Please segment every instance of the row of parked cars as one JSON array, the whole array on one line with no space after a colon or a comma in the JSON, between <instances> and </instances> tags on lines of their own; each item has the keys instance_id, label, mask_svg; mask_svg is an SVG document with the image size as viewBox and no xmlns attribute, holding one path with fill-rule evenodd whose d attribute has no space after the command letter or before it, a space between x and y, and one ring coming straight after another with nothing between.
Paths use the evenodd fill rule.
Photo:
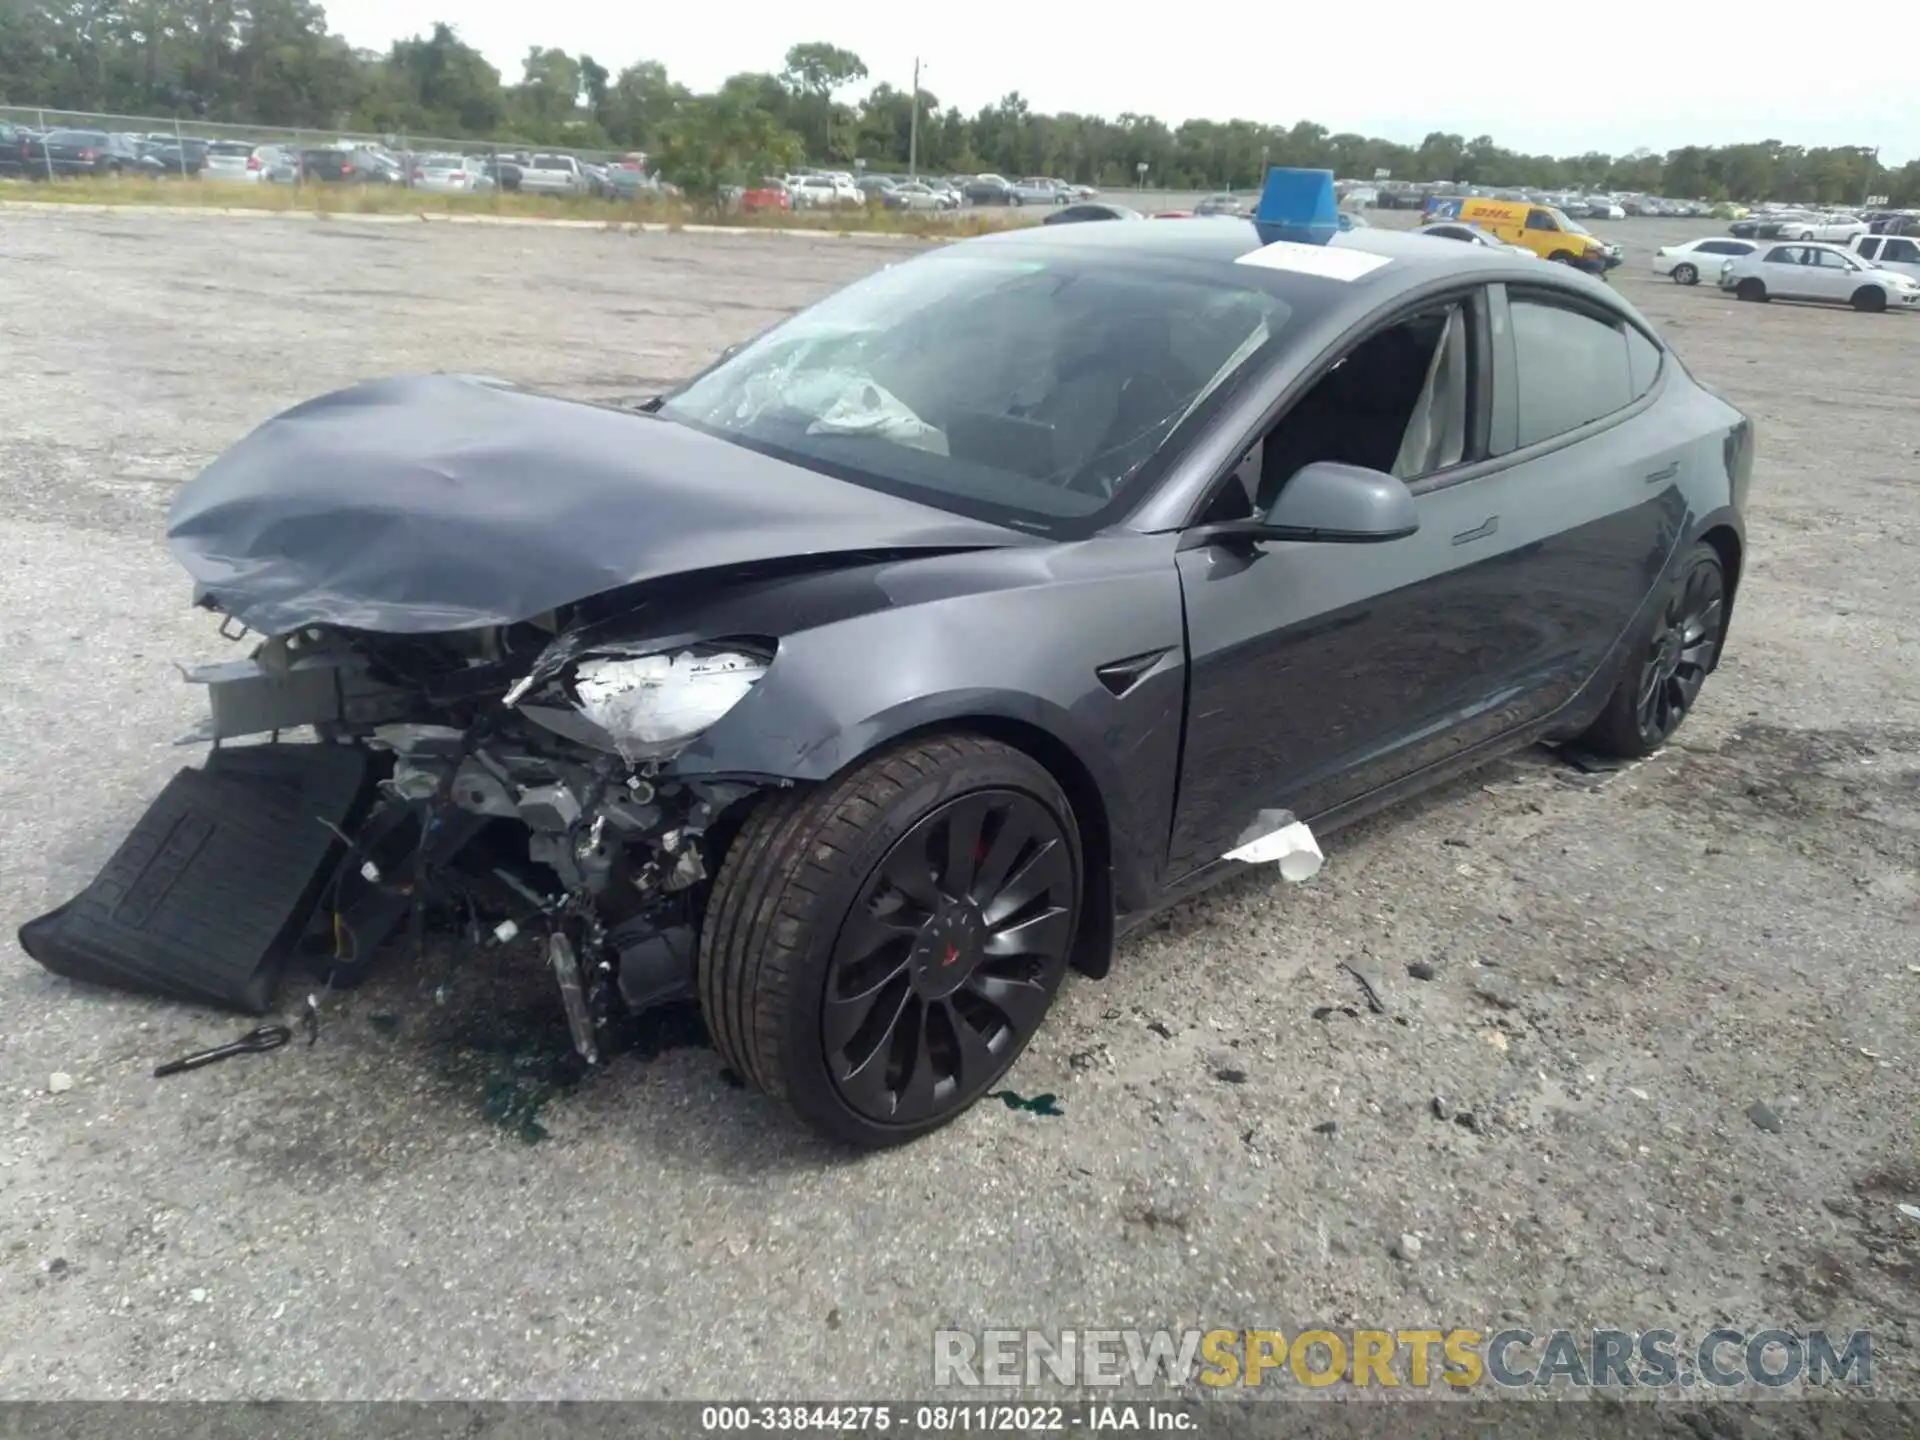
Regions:
<instances>
[{"instance_id":1,"label":"row of parked cars","mask_svg":"<svg viewBox=\"0 0 1920 1440\"><path fill-rule=\"evenodd\" d=\"M679 193L646 171L644 155L632 154L603 161L583 160L573 155L537 152L461 153L396 151L377 144L344 142L315 146L73 129L39 130L0 122L0 177L35 179L106 177L182 178L239 183L303 183L408 187L441 194L507 192L604 198L619 201Z\"/></svg>"},{"instance_id":2,"label":"row of parked cars","mask_svg":"<svg viewBox=\"0 0 1920 1440\"><path fill-rule=\"evenodd\" d=\"M1677 284L1692 286L1709 277L1742 300L1763 302L1775 298L1848 304L1860 311L1920 310L1920 234L1856 233L1844 243L1802 239L1790 232L1769 238L1731 234L1697 239L1655 250L1652 263L1656 273L1670 276Z\"/></svg>"},{"instance_id":3,"label":"row of parked cars","mask_svg":"<svg viewBox=\"0 0 1920 1440\"><path fill-rule=\"evenodd\" d=\"M964 205L1059 207L1095 197L1098 190L1050 177L1009 178L993 173L945 176L901 175L895 173L801 170L776 180L762 181L761 191L784 190L793 209L827 209L877 205L889 209L916 211L953 211Z\"/></svg>"}]
</instances>

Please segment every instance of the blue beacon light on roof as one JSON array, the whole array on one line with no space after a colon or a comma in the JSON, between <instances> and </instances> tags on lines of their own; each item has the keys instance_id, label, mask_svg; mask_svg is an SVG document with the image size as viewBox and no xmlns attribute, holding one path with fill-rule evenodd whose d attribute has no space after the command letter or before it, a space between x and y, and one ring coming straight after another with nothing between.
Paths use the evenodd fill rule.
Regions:
<instances>
[{"instance_id":1,"label":"blue beacon light on roof","mask_svg":"<svg viewBox=\"0 0 1920 1440\"><path fill-rule=\"evenodd\" d=\"M1263 243L1289 242L1325 245L1341 229L1332 171L1273 167L1268 172L1254 216L1255 228Z\"/></svg>"}]
</instances>

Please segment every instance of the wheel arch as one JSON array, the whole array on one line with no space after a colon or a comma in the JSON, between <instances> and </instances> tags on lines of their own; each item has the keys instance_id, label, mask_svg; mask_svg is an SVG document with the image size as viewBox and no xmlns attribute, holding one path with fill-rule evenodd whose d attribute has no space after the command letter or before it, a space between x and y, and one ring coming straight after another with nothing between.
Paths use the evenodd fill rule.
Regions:
<instances>
[{"instance_id":1,"label":"wheel arch","mask_svg":"<svg viewBox=\"0 0 1920 1440\"><path fill-rule=\"evenodd\" d=\"M1057 734L1033 722L985 712L928 722L890 738L889 746L936 733L965 732L996 741L1027 755L1046 769L1067 796L1080 837L1084 870L1082 912L1070 959L1074 969L1093 978L1102 978L1110 971L1115 927L1114 849L1106 793L1075 749Z\"/></svg>"},{"instance_id":2,"label":"wheel arch","mask_svg":"<svg viewBox=\"0 0 1920 1440\"><path fill-rule=\"evenodd\" d=\"M1733 524L1723 520L1709 525L1698 537L1699 542L1711 546L1718 556L1723 570L1726 597L1723 611L1720 641L1713 656L1716 669L1730 631L1731 619L1737 599L1744 558L1744 543L1739 532Z\"/></svg>"}]
</instances>

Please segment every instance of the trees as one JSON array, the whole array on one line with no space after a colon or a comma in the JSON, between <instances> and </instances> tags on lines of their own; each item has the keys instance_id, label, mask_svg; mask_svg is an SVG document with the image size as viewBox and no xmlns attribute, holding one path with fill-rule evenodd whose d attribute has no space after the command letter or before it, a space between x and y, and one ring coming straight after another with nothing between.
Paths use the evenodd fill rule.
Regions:
<instances>
[{"instance_id":1,"label":"trees","mask_svg":"<svg viewBox=\"0 0 1920 1440\"><path fill-rule=\"evenodd\" d=\"M656 61L637 59L616 71L592 56L533 46L512 85L448 23L399 42L385 54L356 52L328 29L320 0L0 0L0 101L10 105L296 127L670 152L706 182L803 161L904 169L914 105L905 75L882 77L855 106L848 95L870 78L867 64L852 50L816 40L791 46L779 74L736 74L711 96L695 96ZM1330 130L1306 118L1286 125L1241 118L1191 119L1175 127L1142 112L1108 117L1042 113L1017 91L969 113L921 92L921 164L932 173L1048 174L1110 186L1132 186L1143 163L1150 186L1252 189L1266 164L1322 167L1367 180L1382 169L1399 179L1662 192L1678 196L1859 204L1867 193L1888 194L1895 204L1920 205L1920 160L1893 167L1859 147L1802 148L1774 139L1721 147L1683 146L1665 154L1533 156L1502 147L1491 137L1430 132L1415 144Z\"/></svg>"}]
</instances>

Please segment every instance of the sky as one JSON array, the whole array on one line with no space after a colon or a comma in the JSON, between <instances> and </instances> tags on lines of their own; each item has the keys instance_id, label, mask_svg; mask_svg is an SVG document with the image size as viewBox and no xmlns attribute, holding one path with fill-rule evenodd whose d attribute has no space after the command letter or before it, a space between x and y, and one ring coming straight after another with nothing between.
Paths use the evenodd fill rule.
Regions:
<instances>
[{"instance_id":1,"label":"sky","mask_svg":"<svg viewBox=\"0 0 1920 1440\"><path fill-rule=\"evenodd\" d=\"M1183 0L1178 6L1041 4L1031 0L971 0L961 8L885 0L833 0L810 19L782 0L734 0L716 8L582 0L322 0L332 29L357 46L379 49L445 20L514 82L532 44L588 53L613 72L638 59L657 59L681 83L706 91L737 70L779 71L788 45L818 39L856 51L875 80L909 88L916 54L922 61L922 85L942 102L971 112L1017 89L1035 111L1115 115L1132 110L1170 121L1241 118L1284 126L1306 119L1340 130L1416 144L1429 131L1491 136L1499 145L1529 153L1631 152L1775 138L1791 144L1879 146L1884 164L1920 156L1920 107L1890 69L1808 64L1772 23L1730 27L1721 12L1692 12L1653 0L1623 0L1570 10L1549 0L1474 0L1467 6L1419 0L1355 0L1334 6L1253 6L1246 0Z\"/></svg>"}]
</instances>

